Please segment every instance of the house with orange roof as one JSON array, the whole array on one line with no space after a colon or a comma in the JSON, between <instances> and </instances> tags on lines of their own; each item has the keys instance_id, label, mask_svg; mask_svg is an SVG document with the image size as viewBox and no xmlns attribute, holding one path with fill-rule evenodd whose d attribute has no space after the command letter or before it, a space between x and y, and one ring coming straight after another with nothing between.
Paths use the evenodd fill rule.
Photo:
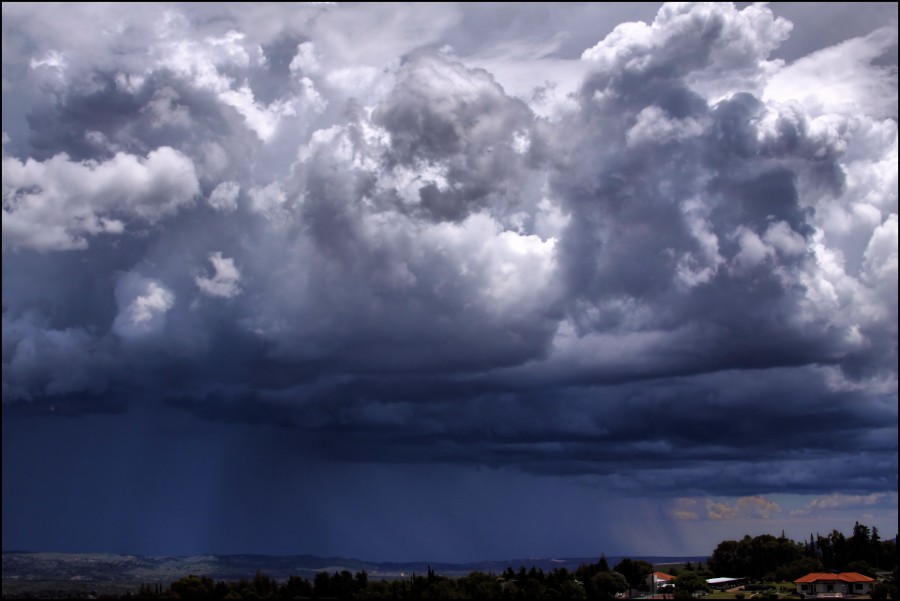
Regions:
<instances>
[{"instance_id":1,"label":"house with orange roof","mask_svg":"<svg viewBox=\"0 0 900 601\"><path fill-rule=\"evenodd\" d=\"M805 596L826 597L840 597L856 595L867 595L871 593L875 580L867 576L854 572L844 572L842 573L811 573L794 581L798 593Z\"/></svg>"},{"instance_id":2,"label":"house with orange roof","mask_svg":"<svg viewBox=\"0 0 900 601\"><path fill-rule=\"evenodd\" d=\"M659 572L655 572L647 576L646 581L648 588L650 594L657 594L663 589L674 586L675 577L669 574Z\"/></svg>"}]
</instances>

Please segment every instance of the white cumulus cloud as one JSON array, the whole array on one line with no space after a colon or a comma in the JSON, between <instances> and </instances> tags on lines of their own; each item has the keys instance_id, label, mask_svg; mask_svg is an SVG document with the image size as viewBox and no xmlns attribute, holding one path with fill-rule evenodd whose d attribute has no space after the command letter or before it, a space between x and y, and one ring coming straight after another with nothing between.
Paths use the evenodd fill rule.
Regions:
<instances>
[{"instance_id":1,"label":"white cumulus cloud","mask_svg":"<svg viewBox=\"0 0 900 601\"><path fill-rule=\"evenodd\" d=\"M240 285L241 277L239 269L235 265L234 260L223 256L221 252L216 252L209 255L209 259L215 271L211 277L203 276L196 276L195 282L201 292L209 296L223 298L231 298L237 296L241 291Z\"/></svg>"}]
</instances>

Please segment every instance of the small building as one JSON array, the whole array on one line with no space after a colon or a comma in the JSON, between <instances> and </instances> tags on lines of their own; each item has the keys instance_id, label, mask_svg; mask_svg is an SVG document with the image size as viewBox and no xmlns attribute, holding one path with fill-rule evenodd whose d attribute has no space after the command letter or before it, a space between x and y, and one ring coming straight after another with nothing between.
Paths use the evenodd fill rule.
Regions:
<instances>
[{"instance_id":1,"label":"small building","mask_svg":"<svg viewBox=\"0 0 900 601\"><path fill-rule=\"evenodd\" d=\"M811 573L794 581L798 593L806 596L825 597L839 597L857 595L867 595L871 593L875 580L867 576L854 572L844 572L842 573Z\"/></svg>"},{"instance_id":2,"label":"small building","mask_svg":"<svg viewBox=\"0 0 900 601\"><path fill-rule=\"evenodd\" d=\"M674 586L675 577L669 574L659 572L655 572L647 576L646 583L648 587L649 593L654 595L659 593L665 589Z\"/></svg>"}]
</instances>

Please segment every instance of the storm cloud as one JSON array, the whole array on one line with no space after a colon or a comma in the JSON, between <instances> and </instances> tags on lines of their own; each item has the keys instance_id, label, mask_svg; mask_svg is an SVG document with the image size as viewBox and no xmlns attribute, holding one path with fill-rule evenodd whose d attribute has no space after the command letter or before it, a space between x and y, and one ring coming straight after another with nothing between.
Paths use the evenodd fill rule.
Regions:
<instances>
[{"instance_id":1,"label":"storm cloud","mask_svg":"<svg viewBox=\"0 0 900 601\"><path fill-rule=\"evenodd\" d=\"M898 224L896 18L815 47L795 7L787 19L777 6L719 3L607 8L574 6L553 17L565 31L547 30L539 5L500 15L488 6L350 6L314 3L292 6L129 5L3 6L3 421L42 422L117 416L133 428L158 428L161 415L176 415L198 431L278 431L257 461L348 466L413 473L425 466L535 482L563 482L565 490L604 490L612 499L646 496L681 520L701 515L767 520L781 511L760 495L799 495L797 515L840 495L879 499L879 526L896 529L897 451ZM17 517L4 495L4 533ZM482 19L494 24L487 37L474 35ZM19 529L3 546L30 541Z\"/></svg>"}]
</instances>

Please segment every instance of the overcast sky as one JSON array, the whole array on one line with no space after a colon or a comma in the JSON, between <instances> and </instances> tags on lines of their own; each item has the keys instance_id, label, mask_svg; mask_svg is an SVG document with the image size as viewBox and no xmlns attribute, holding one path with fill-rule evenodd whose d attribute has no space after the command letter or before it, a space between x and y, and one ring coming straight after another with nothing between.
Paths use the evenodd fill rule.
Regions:
<instances>
[{"instance_id":1,"label":"overcast sky","mask_svg":"<svg viewBox=\"0 0 900 601\"><path fill-rule=\"evenodd\" d=\"M558 556L707 554L723 539L783 530L798 539L863 522L890 538L897 532L898 142L897 4L474 4L2 4L3 549L151 554L250 553L342 555L367 559L446 561Z\"/></svg>"}]
</instances>

